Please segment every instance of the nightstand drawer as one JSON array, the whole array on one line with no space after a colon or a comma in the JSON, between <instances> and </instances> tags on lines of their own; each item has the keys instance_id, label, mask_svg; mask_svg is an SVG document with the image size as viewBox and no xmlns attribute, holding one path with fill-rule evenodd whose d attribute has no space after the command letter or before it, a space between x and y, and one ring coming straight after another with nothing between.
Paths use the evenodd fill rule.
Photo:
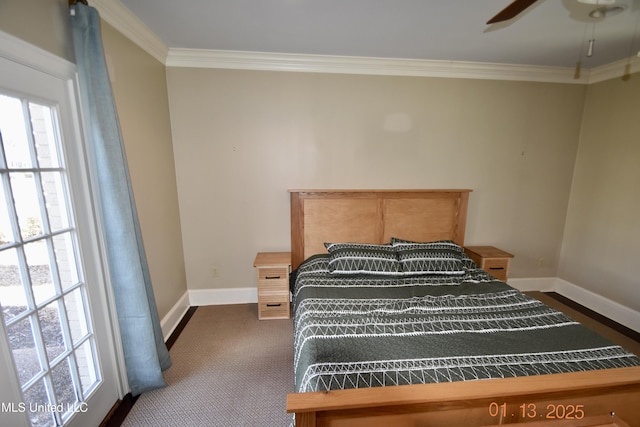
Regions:
<instances>
[{"instance_id":1,"label":"nightstand drawer","mask_svg":"<svg viewBox=\"0 0 640 427\"><path fill-rule=\"evenodd\" d=\"M288 268L284 268L274 267L270 268L264 267L258 268L258 280L262 283L266 283L274 281L286 281L288 278Z\"/></svg>"},{"instance_id":2,"label":"nightstand drawer","mask_svg":"<svg viewBox=\"0 0 640 427\"><path fill-rule=\"evenodd\" d=\"M488 259L483 262L482 268L487 272L498 279L502 281L506 281L508 269L509 259Z\"/></svg>"},{"instance_id":3,"label":"nightstand drawer","mask_svg":"<svg viewBox=\"0 0 640 427\"><path fill-rule=\"evenodd\" d=\"M284 268L258 268L258 296L276 294L284 294L289 295L289 291L288 270Z\"/></svg>"},{"instance_id":4,"label":"nightstand drawer","mask_svg":"<svg viewBox=\"0 0 640 427\"><path fill-rule=\"evenodd\" d=\"M287 282L282 282L258 282L258 295L259 297L271 295L285 295L289 296L289 287Z\"/></svg>"},{"instance_id":5,"label":"nightstand drawer","mask_svg":"<svg viewBox=\"0 0 640 427\"><path fill-rule=\"evenodd\" d=\"M258 304L258 311L259 319L286 319L290 317L289 297L288 294L285 296L272 295L268 296L260 296Z\"/></svg>"},{"instance_id":6,"label":"nightstand drawer","mask_svg":"<svg viewBox=\"0 0 640 427\"><path fill-rule=\"evenodd\" d=\"M465 252L478 266L497 279L501 281L507 282L510 262L513 257L513 255L492 246L468 246L464 248Z\"/></svg>"}]
</instances>

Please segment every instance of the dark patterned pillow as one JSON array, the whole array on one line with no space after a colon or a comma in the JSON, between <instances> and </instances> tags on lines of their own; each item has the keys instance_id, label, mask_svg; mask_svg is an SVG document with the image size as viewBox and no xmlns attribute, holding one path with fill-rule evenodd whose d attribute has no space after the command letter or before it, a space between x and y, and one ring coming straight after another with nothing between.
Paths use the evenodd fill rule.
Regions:
<instances>
[{"instance_id":1,"label":"dark patterned pillow","mask_svg":"<svg viewBox=\"0 0 640 427\"><path fill-rule=\"evenodd\" d=\"M458 244L451 240L441 240L430 242L420 242L401 239L393 237L391 239L391 245L395 246L403 244L419 244L423 245L428 246L435 249L447 249L456 251L464 254L464 249Z\"/></svg>"},{"instance_id":2,"label":"dark patterned pillow","mask_svg":"<svg viewBox=\"0 0 640 427\"><path fill-rule=\"evenodd\" d=\"M354 243L324 243L330 255L329 263L329 270L331 274L347 275L362 274L387 275L398 275L400 271L400 265L394 248L390 245L381 245Z\"/></svg>"},{"instance_id":3,"label":"dark patterned pillow","mask_svg":"<svg viewBox=\"0 0 640 427\"><path fill-rule=\"evenodd\" d=\"M440 241L425 243L419 243L404 241L397 239L392 239L392 244L396 251L401 267L401 273L404 275L465 275L465 269L461 258L464 253L460 246L451 241Z\"/></svg>"}]
</instances>

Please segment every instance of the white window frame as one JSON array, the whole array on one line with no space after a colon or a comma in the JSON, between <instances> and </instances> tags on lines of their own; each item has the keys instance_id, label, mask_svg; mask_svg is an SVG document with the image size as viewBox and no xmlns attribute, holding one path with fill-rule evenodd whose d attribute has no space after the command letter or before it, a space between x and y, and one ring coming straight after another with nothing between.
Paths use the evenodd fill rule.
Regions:
<instances>
[{"instance_id":1,"label":"white window frame","mask_svg":"<svg viewBox=\"0 0 640 427\"><path fill-rule=\"evenodd\" d=\"M107 302L99 317L93 312L94 322L102 322L108 332L100 345L109 350L101 354L108 356L109 360L100 362L114 365L117 376L115 380L118 398L122 399L129 390L113 292L109 281L109 275L105 255L104 240L97 226L100 220L96 207L95 191L90 180L91 172L83 145L84 137L77 86L76 65L0 30L0 57L53 77L64 82L69 104L67 111L69 117L65 117L61 126L65 135L65 141L71 142L63 147L68 163L75 167L69 171L70 186L74 189L73 197L80 206L91 206L90 215L74 212L76 223L82 234L78 233L81 246L95 248L84 254L82 261L86 275L98 278L104 286L89 288L87 292L89 300ZM21 402L21 397L14 392L21 389L16 375L8 378L0 378L2 382L7 381L8 387L0 387L0 402ZM3 411L1 415L3 423L7 422L11 425L24 425L24 414ZM0 356L4 360L12 360L11 349L4 345L0 345Z\"/></svg>"}]
</instances>

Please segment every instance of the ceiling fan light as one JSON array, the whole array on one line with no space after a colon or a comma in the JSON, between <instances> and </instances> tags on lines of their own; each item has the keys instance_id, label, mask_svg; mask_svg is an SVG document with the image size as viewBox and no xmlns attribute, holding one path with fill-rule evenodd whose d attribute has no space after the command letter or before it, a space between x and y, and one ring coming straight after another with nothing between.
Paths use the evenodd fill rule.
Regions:
<instances>
[{"instance_id":1,"label":"ceiling fan light","mask_svg":"<svg viewBox=\"0 0 640 427\"><path fill-rule=\"evenodd\" d=\"M624 11L626 7L622 6L615 5L613 6L602 6L595 9L589 13L589 17L595 19L599 19L603 18L607 16L613 16L618 14Z\"/></svg>"},{"instance_id":2,"label":"ceiling fan light","mask_svg":"<svg viewBox=\"0 0 640 427\"><path fill-rule=\"evenodd\" d=\"M610 5L615 3L615 0L576 0L580 3L592 5Z\"/></svg>"}]
</instances>

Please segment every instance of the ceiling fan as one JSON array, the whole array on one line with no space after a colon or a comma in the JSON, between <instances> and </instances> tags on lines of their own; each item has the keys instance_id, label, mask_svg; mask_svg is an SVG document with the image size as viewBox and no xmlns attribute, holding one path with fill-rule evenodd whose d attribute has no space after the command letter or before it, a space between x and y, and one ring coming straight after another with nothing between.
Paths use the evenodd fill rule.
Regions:
<instances>
[{"instance_id":1,"label":"ceiling fan","mask_svg":"<svg viewBox=\"0 0 640 427\"><path fill-rule=\"evenodd\" d=\"M521 13L536 2L538 0L515 0L486 23L489 24L493 24L509 20L515 17ZM580 3L603 6L604 5L612 5L616 0L576 0ZM593 16L591 17L598 18L603 16Z\"/></svg>"},{"instance_id":2,"label":"ceiling fan","mask_svg":"<svg viewBox=\"0 0 640 427\"><path fill-rule=\"evenodd\" d=\"M487 24L492 24L500 22L506 21L513 18L518 15L538 0L515 0L505 8L487 22Z\"/></svg>"}]
</instances>

